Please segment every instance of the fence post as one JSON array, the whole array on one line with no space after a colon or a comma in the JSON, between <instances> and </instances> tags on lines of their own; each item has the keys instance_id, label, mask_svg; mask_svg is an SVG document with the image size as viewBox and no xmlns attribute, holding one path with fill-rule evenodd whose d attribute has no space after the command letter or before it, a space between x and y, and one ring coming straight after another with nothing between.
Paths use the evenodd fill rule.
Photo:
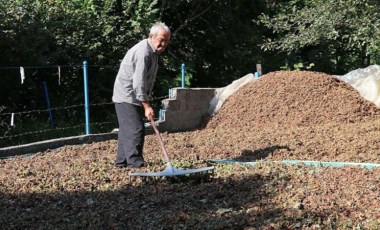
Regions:
<instances>
[{"instance_id":1,"label":"fence post","mask_svg":"<svg viewBox=\"0 0 380 230\"><path fill-rule=\"evenodd\" d=\"M184 62L181 66L182 72L182 88L185 88L185 66Z\"/></svg>"},{"instance_id":2,"label":"fence post","mask_svg":"<svg viewBox=\"0 0 380 230\"><path fill-rule=\"evenodd\" d=\"M54 124L52 112L50 104L50 101L48 91L47 85L45 81L43 81L44 92L46 105L47 106L47 110L49 115L49 119L50 127L53 128L54 126Z\"/></svg>"},{"instance_id":3,"label":"fence post","mask_svg":"<svg viewBox=\"0 0 380 230\"><path fill-rule=\"evenodd\" d=\"M84 61L83 64L83 68L84 86L84 91L85 107L85 111L86 129L86 135L89 135L90 133L90 123L89 106L88 88L88 80L87 65L87 61Z\"/></svg>"}]
</instances>

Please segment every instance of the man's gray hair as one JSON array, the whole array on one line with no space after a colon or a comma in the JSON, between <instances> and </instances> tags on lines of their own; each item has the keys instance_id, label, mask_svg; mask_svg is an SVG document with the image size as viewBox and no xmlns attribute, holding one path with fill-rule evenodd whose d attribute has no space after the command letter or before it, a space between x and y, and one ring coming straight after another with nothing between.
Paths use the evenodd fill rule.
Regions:
<instances>
[{"instance_id":1,"label":"man's gray hair","mask_svg":"<svg viewBox=\"0 0 380 230\"><path fill-rule=\"evenodd\" d=\"M170 30L168 26L164 23L162 22L158 22L156 23L152 26L150 30L149 37L151 37L157 35L160 29L164 30L165 31L170 34Z\"/></svg>"}]
</instances>

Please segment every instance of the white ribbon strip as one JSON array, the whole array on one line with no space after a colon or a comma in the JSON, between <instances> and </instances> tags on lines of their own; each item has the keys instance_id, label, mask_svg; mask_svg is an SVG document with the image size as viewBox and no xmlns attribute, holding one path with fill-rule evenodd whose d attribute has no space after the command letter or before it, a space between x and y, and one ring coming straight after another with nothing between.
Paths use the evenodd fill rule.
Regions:
<instances>
[{"instance_id":1,"label":"white ribbon strip","mask_svg":"<svg viewBox=\"0 0 380 230\"><path fill-rule=\"evenodd\" d=\"M14 126L14 113L12 113L11 116L11 124L9 125Z\"/></svg>"},{"instance_id":2,"label":"white ribbon strip","mask_svg":"<svg viewBox=\"0 0 380 230\"><path fill-rule=\"evenodd\" d=\"M60 86L61 76L61 68L62 67L58 66L58 83Z\"/></svg>"},{"instance_id":3,"label":"white ribbon strip","mask_svg":"<svg viewBox=\"0 0 380 230\"><path fill-rule=\"evenodd\" d=\"M25 75L24 68L22 67L20 67L21 80L21 84L23 84L25 79Z\"/></svg>"}]
</instances>

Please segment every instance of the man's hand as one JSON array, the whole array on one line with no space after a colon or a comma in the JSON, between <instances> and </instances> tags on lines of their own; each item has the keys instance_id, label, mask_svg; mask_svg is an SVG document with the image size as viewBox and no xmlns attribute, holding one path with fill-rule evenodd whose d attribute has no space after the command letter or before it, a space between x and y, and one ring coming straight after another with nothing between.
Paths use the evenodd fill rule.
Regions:
<instances>
[{"instance_id":1,"label":"man's hand","mask_svg":"<svg viewBox=\"0 0 380 230\"><path fill-rule=\"evenodd\" d=\"M145 116L149 121L154 120L154 111L149 102L147 101L143 101L142 104L144 108L145 114Z\"/></svg>"}]
</instances>

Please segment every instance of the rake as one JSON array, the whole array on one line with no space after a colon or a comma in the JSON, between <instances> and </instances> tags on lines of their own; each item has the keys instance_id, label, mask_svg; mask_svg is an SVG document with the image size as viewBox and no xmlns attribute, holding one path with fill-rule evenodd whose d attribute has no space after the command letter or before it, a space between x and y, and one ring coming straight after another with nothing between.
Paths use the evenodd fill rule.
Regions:
<instances>
[{"instance_id":1,"label":"rake","mask_svg":"<svg viewBox=\"0 0 380 230\"><path fill-rule=\"evenodd\" d=\"M166 161L166 167L163 171L157 172L152 172L142 173L138 172L134 173L129 173L129 176L151 177L168 176L173 177L171 176L176 176L192 174L206 172L212 170L213 172L214 168L213 166L194 169L189 169L185 170L176 168L171 162L169 158L165 147L160 134L154 122L153 118L151 118L150 121L151 125L153 128L155 132L157 141L158 141L160 145Z\"/></svg>"}]
</instances>

